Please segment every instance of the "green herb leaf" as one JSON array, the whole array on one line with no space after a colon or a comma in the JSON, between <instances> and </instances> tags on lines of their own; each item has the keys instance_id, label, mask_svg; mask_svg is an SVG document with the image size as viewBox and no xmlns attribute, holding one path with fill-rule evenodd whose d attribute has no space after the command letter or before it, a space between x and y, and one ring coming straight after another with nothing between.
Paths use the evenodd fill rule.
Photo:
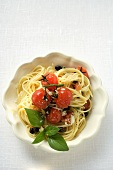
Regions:
<instances>
[{"instance_id":1,"label":"green herb leaf","mask_svg":"<svg viewBox=\"0 0 113 170\"><path fill-rule=\"evenodd\" d=\"M36 144L39 143L45 139L45 132L43 131L41 132L37 135L35 139L32 143L32 144Z\"/></svg>"},{"instance_id":2,"label":"green herb leaf","mask_svg":"<svg viewBox=\"0 0 113 170\"><path fill-rule=\"evenodd\" d=\"M49 139L47 139L50 146L52 148L58 151L68 151L69 149L66 142L62 136L58 134L56 134L54 135L47 138Z\"/></svg>"},{"instance_id":3,"label":"green herb leaf","mask_svg":"<svg viewBox=\"0 0 113 170\"><path fill-rule=\"evenodd\" d=\"M45 129L45 133L47 136L51 136L56 134L60 129L58 127L54 126L47 126Z\"/></svg>"},{"instance_id":4,"label":"green herb leaf","mask_svg":"<svg viewBox=\"0 0 113 170\"><path fill-rule=\"evenodd\" d=\"M32 126L37 127L39 127L43 125L44 123L44 117L39 111L31 109L25 108L25 110L27 114L29 120Z\"/></svg>"}]
</instances>

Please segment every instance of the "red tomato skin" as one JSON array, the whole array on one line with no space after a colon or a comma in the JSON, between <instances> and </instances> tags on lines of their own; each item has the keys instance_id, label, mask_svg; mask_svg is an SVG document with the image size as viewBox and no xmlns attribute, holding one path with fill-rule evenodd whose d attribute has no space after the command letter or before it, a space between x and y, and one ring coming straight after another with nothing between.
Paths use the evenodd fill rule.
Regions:
<instances>
[{"instance_id":1,"label":"red tomato skin","mask_svg":"<svg viewBox=\"0 0 113 170\"><path fill-rule=\"evenodd\" d=\"M87 68L82 67L81 68L80 66L76 68L83 73L88 79L89 77L88 73L86 69Z\"/></svg>"},{"instance_id":2,"label":"red tomato skin","mask_svg":"<svg viewBox=\"0 0 113 170\"><path fill-rule=\"evenodd\" d=\"M37 90L32 94L32 103L40 109L45 109L49 104L51 100L51 98L48 94L46 95L48 100L46 100L48 101L44 100L45 90L42 88Z\"/></svg>"},{"instance_id":3,"label":"red tomato skin","mask_svg":"<svg viewBox=\"0 0 113 170\"><path fill-rule=\"evenodd\" d=\"M41 83L43 85L56 84L58 84L58 80L57 76L53 73L47 73L43 75L46 77L46 80L42 80ZM48 90L53 91L56 89L56 86L52 86L54 87L48 87Z\"/></svg>"},{"instance_id":4,"label":"red tomato skin","mask_svg":"<svg viewBox=\"0 0 113 170\"><path fill-rule=\"evenodd\" d=\"M91 101L87 100L87 103L84 104L84 110L88 110L90 106L90 102Z\"/></svg>"},{"instance_id":5,"label":"red tomato skin","mask_svg":"<svg viewBox=\"0 0 113 170\"><path fill-rule=\"evenodd\" d=\"M58 89L58 98L56 99L56 103L59 108L67 108L69 106L72 99L73 98L72 93L68 88L62 87Z\"/></svg>"},{"instance_id":6,"label":"red tomato skin","mask_svg":"<svg viewBox=\"0 0 113 170\"><path fill-rule=\"evenodd\" d=\"M49 114L47 115L47 119L50 123L55 124L59 123L61 121L62 115L61 111L57 109L53 108L52 108Z\"/></svg>"}]
</instances>

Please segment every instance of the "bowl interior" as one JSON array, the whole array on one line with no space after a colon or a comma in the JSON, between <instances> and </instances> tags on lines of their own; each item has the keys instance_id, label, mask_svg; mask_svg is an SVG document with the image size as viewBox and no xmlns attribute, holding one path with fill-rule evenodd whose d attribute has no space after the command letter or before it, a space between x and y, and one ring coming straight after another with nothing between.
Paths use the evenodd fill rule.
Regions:
<instances>
[{"instance_id":1,"label":"bowl interior","mask_svg":"<svg viewBox=\"0 0 113 170\"><path fill-rule=\"evenodd\" d=\"M91 83L93 90L93 100L92 98L93 107L91 112L87 119L87 123L85 128L84 129L79 135L78 137L71 141L67 142L69 146L74 146L81 142L82 140L92 136L98 130L101 123L102 118L105 116L105 109L107 104L108 98L106 93L101 84L101 83L100 79L96 76L93 69L89 64L74 58L58 53L52 53L44 57L39 57L35 58L32 62L26 63L20 66L16 72L14 77L10 83L5 93L3 100L3 105L7 112L7 119L12 126L13 130L17 137L30 143L32 142L32 139L27 135L26 130L24 126L18 117L16 99L17 101L17 94L16 89L17 91L17 85L21 77L25 75L31 71L35 66L39 65L48 66L54 63L54 65L62 65L66 67L84 66L88 71ZM43 147L45 149L52 150L45 141L41 143L34 146L36 147L39 145Z\"/></svg>"}]
</instances>

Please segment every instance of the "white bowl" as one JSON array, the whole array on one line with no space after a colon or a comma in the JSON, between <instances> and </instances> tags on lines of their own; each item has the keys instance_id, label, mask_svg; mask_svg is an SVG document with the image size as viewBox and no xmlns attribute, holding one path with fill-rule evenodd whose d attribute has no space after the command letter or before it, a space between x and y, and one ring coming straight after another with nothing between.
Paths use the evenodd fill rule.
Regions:
<instances>
[{"instance_id":1,"label":"white bowl","mask_svg":"<svg viewBox=\"0 0 113 170\"><path fill-rule=\"evenodd\" d=\"M52 64L53 63L56 65L63 65L69 67L75 67L79 65L84 66L88 71L91 82L91 83L93 90L93 97L92 101L93 103L93 107L90 115L88 118L86 126L83 130L79 135L78 137L71 141L68 141L67 143L69 147L70 148L75 146L84 140L84 139L92 137L98 130L101 124L102 120L105 115L105 112L108 100L108 97L103 87L102 86L100 79L98 77L94 72L93 68L87 63L78 59L73 58L69 56L64 55L60 53L52 53L44 57L39 57L35 58L32 62L26 63L25 63L18 68L4 95L3 100L3 105L7 113L7 119L8 121L11 125L16 136L21 139L27 142L31 143L34 139L30 138L26 132L26 128L25 127L20 120L18 116L17 109L16 101L17 99L17 95L16 88L20 78L30 72L35 66L39 65L48 66ZM48 143L44 141L38 144L32 146L36 147L36 149L39 145L40 147L49 151L55 151L49 147Z\"/></svg>"}]
</instances>

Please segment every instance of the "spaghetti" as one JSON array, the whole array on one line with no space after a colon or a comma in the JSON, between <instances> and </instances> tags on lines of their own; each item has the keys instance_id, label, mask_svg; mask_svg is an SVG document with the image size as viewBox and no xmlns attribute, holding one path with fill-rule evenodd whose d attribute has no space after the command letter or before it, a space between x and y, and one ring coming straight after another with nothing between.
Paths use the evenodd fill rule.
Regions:
<instances>
[{"instance_id":1,"label":"spaghetti","mask_svg":"<svg viewBox=\"0 0 113 170\"><path fill-rule=\"evenodd\" d=\"M75 68L64 68L60 66L60 68L56 67L53 65L46 68L40 65L36 66L33 71L26 75L22 77L18 85L17 91L18 97L17 104L18 102L18 113L21 120L23 122L27 129L27 131L30 137L35 138L39 131L45 127L49 126L47 125L52 125L56 126L60 128L59 133L63 136L65 140L71 140L75 138L84 128L86 124L87 119L86 117L92 107L92 103L91 98L93 97L92 93L91 86L88 74L85 68L81 67ZM45 118L44 126L39 129L38 130L31 125L28 119L27 115L24 108L28 108L40 111L44 116ZM47 95L49 95L51 99L48 103L48 105L43 108L37 107L35 103L34 105L32 98L33 98L33 93L38 90L40 90L41 89L46 90ZM57 103L58 98L58 94L63 88L69 91L66 93L69 94L68 92L71 92L72 96L71 100L68 106L64 107L59 103L60 99ZM56 76L58 80L57 84L60 85L61 83L63 87L57 87L53 86L52 89L46 88L44 86L44 82L45 80L45 85L51 84L55 84L57 83L52 83L46 79L47 77L50 73L55 75ZM59 121L55 122L55 123L50 120L50 111L52 108L55 109L61 113L61 115L59 119ZM44 99L43 100L47 101L50 99ZM67 100L68 99L65 99L65 104ZM64 99L63 101L60 102L64 102ZM67 98L69 98L68 95Z\"/></svg>"}]
</instances>

